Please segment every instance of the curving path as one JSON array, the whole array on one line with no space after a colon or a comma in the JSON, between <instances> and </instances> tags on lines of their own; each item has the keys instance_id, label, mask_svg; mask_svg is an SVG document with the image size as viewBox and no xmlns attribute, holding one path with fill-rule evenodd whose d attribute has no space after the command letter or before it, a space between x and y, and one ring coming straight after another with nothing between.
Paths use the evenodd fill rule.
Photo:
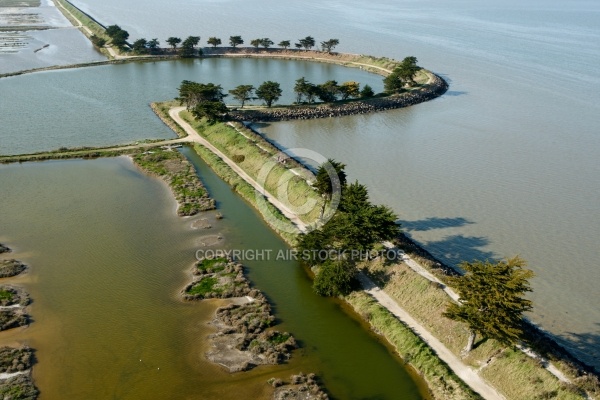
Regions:
<instances>
[{"instance_id":1,"label":"curving path","mask_svg":"<svg viewBox=\"0 0 600 400\"><path fill-rule=\"evenodd\" d=\"M180 112L186 109L184 107L174 107L169 110L169 114L172 119L183 128L188 135L187 137L173 141L178 143L185 142L191 142L200 144L208 149L220 158L243 179L248 183L256 190L260 193L265 196L267 200L275 206L303 232L307 230L307 225L291 210L283 203L264 189L262 186L251 177L239 166L208 141L200 136L193 127L180 116Z\"/></svg>"}]
</instances>

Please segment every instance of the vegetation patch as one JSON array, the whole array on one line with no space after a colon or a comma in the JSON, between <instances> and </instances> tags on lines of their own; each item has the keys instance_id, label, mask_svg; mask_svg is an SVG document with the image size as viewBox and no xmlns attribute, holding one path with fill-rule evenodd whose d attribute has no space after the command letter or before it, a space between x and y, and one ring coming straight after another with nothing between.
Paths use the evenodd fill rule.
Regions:
<instances>
[{"instance_id":1,"label":"vegetation patch","mask_svg":"<svg viewBox=\"0 0 600 400\"><path fill-rule=\"evenodd\" d=\"M20 289L14 287L8 286L0 286L0 306L15 306L13 305L25 306L30 303L30 299L27 293Z\"/></svg>"},{"instance_id":2,"label":"vegetation patch","mask_svg":"<svg viewBox=\"0 0 600 400\"><path fill-rule=\"evenodd\" d=\"M39 391L33 384L30 372L25 372L31 369L34 363L34 359L33 350L26 346L21 348L0 347L0 373L5 373L10 374L19 373L6 379L0 380L0 398L5 399L33 400L37 398Z\"/></svg>"},{"instance_id":3,"label":"vegetation patch","mask_svg":"<svg viewBox=\"0 0 600 400\"><path fill-rule=\"evenodd\" d=\"M5 373L11 373L24 371L29 369L33 366L34 358L33 350L26 346L21 348L0 347L0 372Z\"/></svg>"},{"instance_id":4,"label":"vegetation patch","mask_svg":"<svg viewBox=\"0 0 600 400\"><path fill-rule=\"evenodd\" d=\"M224 258L204 258L193 267L194 281L183 290L182 295L185 300L196 300L212 298L232 298L231 304L218 308L211 324L217 328L217 333L210 336L211 348L206 357L213 362L223 366L231 372L247 370L259 365L268 364L279 364L289 359L292 350L297 347L295 340L291 334L268 329L275 323L275 318L271 313L271 308L263 294L256 289L252 289L244 274L242 265Z\"/></svg>"},{"instance_id":5,"label":"vegetation patch","mask_svg":"<svg viewBox=\"0 0 600 400\"><path fill-rule=\"evenodd\" d=\"M208 193L198 177L192 164L180 153L173 150L155 149L134 155L133 159L136 164L145 171L156 175L167 182L174 194L179 204L177 212L181 216L189 216L194 215L201 211L211 210L215 208L215 201L209 197Z\"/></svg>"},{"instance_id":6,"label":"vegetation patch","mask_svg":"<svg viewBox=\"0 0 600 400\"><path fill-rule=\"evenodd\" d=\"M19 309L5 309L0 311L0 331L2 331L27 325L28 323L28 317L23 310Z\"/></svg>"},{"instance_id":7,"label":"vegetation patch","mask_svg":"<svg viewBox=\"0 0 600 400\"><path fill-rule=\"evenodd\" d=\"M196 300L210 298L225 298L245 296L250 290L250 286L244 275L242 265L221 257L216 258L206 258L196 263L192 271L194 276L194 280L184 288L182 295L185 300Z\"/></svg>"},{"instance_id":8,"label":"vegetation patch","mask_svg":"<svg viewBox=\"0 0 600 400\"><path fill-rule=\"evenodd\" d=\"M275 388L271 400L327 400L330 398L321 386L316 375L312 373L306 374L301 373L291 376L289 382L285 382L280 379L272 378L268 380L268 384Z\"/></svg>"},{"instance_id":9,"label":"vegetation patch","mask_svg":"<svg viewBox=\"0 0 600 400\"><path fill-rule=\"evenodd\" d=\"M0 243L0 254L7 253L11 251L12 250L8 247Z\"/></svg>"},{"instance_id":10,"label":"vegetation patch","mask_svg":"<svg viewBox=\"0 0 600 400\"><path fill-rule=\"evenodd\" d=\"M20 274L27 269L26 265L17 260L11 259L9 260L0 260L0 278L12 277Z\"/></svg>"}]
</instances>

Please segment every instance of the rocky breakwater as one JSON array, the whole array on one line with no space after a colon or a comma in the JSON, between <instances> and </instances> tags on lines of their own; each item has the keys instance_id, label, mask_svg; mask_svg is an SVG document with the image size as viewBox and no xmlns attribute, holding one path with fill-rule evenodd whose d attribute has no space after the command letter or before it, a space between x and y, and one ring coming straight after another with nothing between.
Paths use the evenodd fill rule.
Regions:
<instances>
[{"instance_id":1,"label":"rocky breakwater","mask_svg":"<svg viewBox=\"0 0 600 400\"><path fill-rule=\"evenodd\" d=\"M282 108L243 110L232 110L228 116L235 121L263 122L293 120L302 120L322 118L364 114L402 108L428 101L440 96L445 93L448 87L447 83L437 75L430 73L431 77L428 83L417 89L394 95L365 99L361 99L343 103L327 103L314 106L306 105L291 106Z\"/></svg>"},{"instance_id":2,"label":"rocky breakwater","mask_svg":"<svg viewBox=\"0 0 600 400\"><path fill-rule=\"evenodd\" d=\"M258 290L251 287L244 274L242 265L231 260L223 258L209 258L199 261L193 268L194 281L185 287L182 293L183 298L189 301L215 298L229 299L229 304L218 308L211 323L218 331L209 337L211 348L206 354L209 360L224 367L231 372L245 371L260 365L283 363L290 358L292 350L297 347L296 341L290 333L274 330L275 318L271 313L271 308L265 296Z\"/></svg>"}]
</instances>

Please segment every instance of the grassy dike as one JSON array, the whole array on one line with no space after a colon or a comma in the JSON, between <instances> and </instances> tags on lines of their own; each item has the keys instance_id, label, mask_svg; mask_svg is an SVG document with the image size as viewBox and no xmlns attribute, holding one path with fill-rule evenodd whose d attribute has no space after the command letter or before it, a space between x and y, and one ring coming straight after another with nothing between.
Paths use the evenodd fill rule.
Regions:
<instances>
[{"instance_id":1,"label":"grassy dike","mask_svg":"<svg viewBox=\"0 0 600 400\"><path fill-rule=\"evenodd\" d=\"M413 367L426 382L434 399L453 400L482 399L479 395L471 390L436 354L421 338L369 295L362 291L356 291L344 298L363 319L368 322L373 330L385 338L395 349L405 363Z\"/></svg>"},{"instance_id":2,"label":"grassy dike","mask_svg":"<svg viewBox=\"0 0 600 400\"><path fill-rule=\"evenodd\" d=\"M276 195L283 189L287 195L290 205L299 208L307 202L311 202L315 204L306 214L297 216L306 224L314 224L319 220L323 198L306 182L312 178L312 173L290 158L283 162L280 150L239 123L232 126L224 124L209 125L203 121L198 121L189 112L183 111L181 115L198 133L244 170L252 178L263 185L267 192ZM295 170L297 174L291 171Z\"/></svg>"},{"instance_id":3,"label":"grassy dike","mask_svg":"<svg viewBox=\"0 0 600 400\"><path fill-rule=\"evenodd\" d=\"M491 339L483 342L464 359L465 364L473 368L508 399L581 399L585 397L579 386L562 383L545 369L541 363L518 350L504 347ZM479 399L479 395L475 393L414 333L386 309L364 292L356 292L344 298L371 326L374 331L382 335L395 348L399 355L425 379L435 399ZM458 356L467 339L466 325L448 319L442 316L449 299L440 286L425 279L404 264L384 265L376 261L364 266L367 273L399 304ZM266 149L261 148L265 143L249 137L224 124L207 125L184 113L185 119L205 138L231 158L241 154L251 159L244 169L252 176L256 176L257 166L266 163L273 155ZM220 177L228 183L245 199L257 208L255 190L241 178L217 156L203 146L195 144L194 149ZM295 236L277 231L287 242L293 245ZM287 220L269 203L271 213L277 213L282 220ZM159 107L164 115L168 116L168 107ZM237 165L243 166L246 158ZM302 201L302 193L297 198ZM270 214L264 220L269 220Z\"/></svg>"},{"instance_id":4,"label":"grassy dike","mask_svg":"<svg viewBox=\"0 0 600 400\"><path fill-rule=\"evenodd\" d=\"M435 399L481 399L469 387L460 380L444 362L440 360L432 349L407 327L372 298L363 292L356 292L345 298L357 314L361 316L394 347L406 362L410 365L425 379ZM195 144L194 149L207 164L244 199L257 208L254 188L247 183L215 154L203 146ZM163 120L173 122L168 115L168 107L157 105L153 108ZM289 244L293 246L296 239L296 235L274 230ZM275 207L268 203L270 208L269 213L276 215L283 221L287 220ZM218 124L214 128L215 132L220 132L224 128L224 124ZM267 161L270 156L265 153L263 162ZM257 146L256 144L246 143L245 146ZM201 135L210 139L212 135ZM270 218L264 218L268 222Z\"/></svg>"},{"instance_id":5,"label":"grassy dike","mask_svg":"<svg viewBox=\"0 0 600 400\"><path fill-rule=\"evenodd\" d=\"M288 219L274 206L267 201L268 215L265 215L258 206L256 199L256 193L253 187L245 181L223 161L217 156L205 147L198 144L194 144L193 148L198 155L206 162L217 175L227 183L245 200L262 213L264 219L279 236L283 239L291 246L295 246L297 234L290 233L286 231L279 230L275 225L268 223L274 216L280 223L284 224L292 231L297 229L293 223Z\"/></svg>"},{"instance_id":6,"label":"grassy dike","mask_svg":"<svg viewBox=\"0 0 600 400\"><path fill-rule=\"evenodd\" d=\"M392 263L378 259L362 264L363 269L377 285L391 297L416 320L427 329L457 356L467 342L468 332L465 324L448 319L442 315L450 299L439 284L432 282L416 273L404 263ZM504 346L494 340L486 340L479 343L462 362L478 371L480 375L508 399L524 400L547 399L581 399L585 398L581 387L562 383L542 366L540 362L526 355L522 351ZM384 330L390 328L383 326Z\"/></svg>"},{"instance_id":7,"label":"grassy dike","mask_svg":"<svg viewBox=\"0 0 600 400\"><path fill-rule=\"evenodd\" d=\"M80 30L89 40L93 34L106 40L108 44L111 39L106 33L104 27L88 15L76 7L66 0L54 0L57 4L57 8L76 28L81 26ZM99 50L108 58L112 58L108 50L103 48Z\"/></svg>"}]
</instances>

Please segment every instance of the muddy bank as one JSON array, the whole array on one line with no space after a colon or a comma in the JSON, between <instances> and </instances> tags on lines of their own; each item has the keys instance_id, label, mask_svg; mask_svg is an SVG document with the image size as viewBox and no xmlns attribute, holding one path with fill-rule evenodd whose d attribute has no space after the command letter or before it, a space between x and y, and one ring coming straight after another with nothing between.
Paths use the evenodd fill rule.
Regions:
<instances>
[{"instance_id":1,"label":"muddy bank","mask_svg":"<svg viewBox=\"0 0 600 400\"><path fill-rule=\"evenodd\" d=\"M234 110L229 113L230 118L237 121L262 122L293 120L301 120L345 116L371 113L407 107L431 100L444 94L448 87L447 83L437 75L431 74L432 78L428 84L424 84L421 88L412 91L386 97L359 100L342 103L330 103L314 106L291 106L284 108L280 108L253 110Z\"/></svg>"},{"instance_id":2,"label":"muddy bank","mask_svg":"<svg viewBox=\"0 0 600 400\"><path fill-rule=\"evenodd\" d=\"M300 372L298 375L292 375L289 382L285 382L279 379L272 378L267 382L275 388L272 398L274 400L328 400L329 396L325 392L320 386L315 374L311 373L306 375Z\"/></svg>"},{"instance_id":3,"label":"muddy bank","mask_svg":"<svg viewBox=\"0 0 600 400\"><path fill-rule=\"evenodd\" d=\"M181 153L171 149L167 150L163 149L155 149L140 153L132 156L134 163L148 173L156 175L165 181L171 189L179 205L177 210L178 216L189 216L194 215L202 211L211 210L215 208L215 200L209 197L208 193L201 181L197 176L193 166Z\"/></svg>"},{"instance_id":4,"label":"muddy bank","mask_svg":"<svg viewBox=\"0 0 600 400\"><path fill-rule=\"evenodd\" d=\"M230 299L231 303L216 310L214 319L210 322L218 331L208 337L212 348L205 354L209 360L224 367L230 372L246 371L259 365L278 364L283 363L291 357L291 351L298 346L292 334L271 329L275 323L275 318L271 313L271 308L265 296L259 290L251 288L243 272L243 266L225 258L207 259L197 262L193 269L194 281L186 286L182 294L183 298L188 301L215 298Z\"/></svg>"}]
</instances>

